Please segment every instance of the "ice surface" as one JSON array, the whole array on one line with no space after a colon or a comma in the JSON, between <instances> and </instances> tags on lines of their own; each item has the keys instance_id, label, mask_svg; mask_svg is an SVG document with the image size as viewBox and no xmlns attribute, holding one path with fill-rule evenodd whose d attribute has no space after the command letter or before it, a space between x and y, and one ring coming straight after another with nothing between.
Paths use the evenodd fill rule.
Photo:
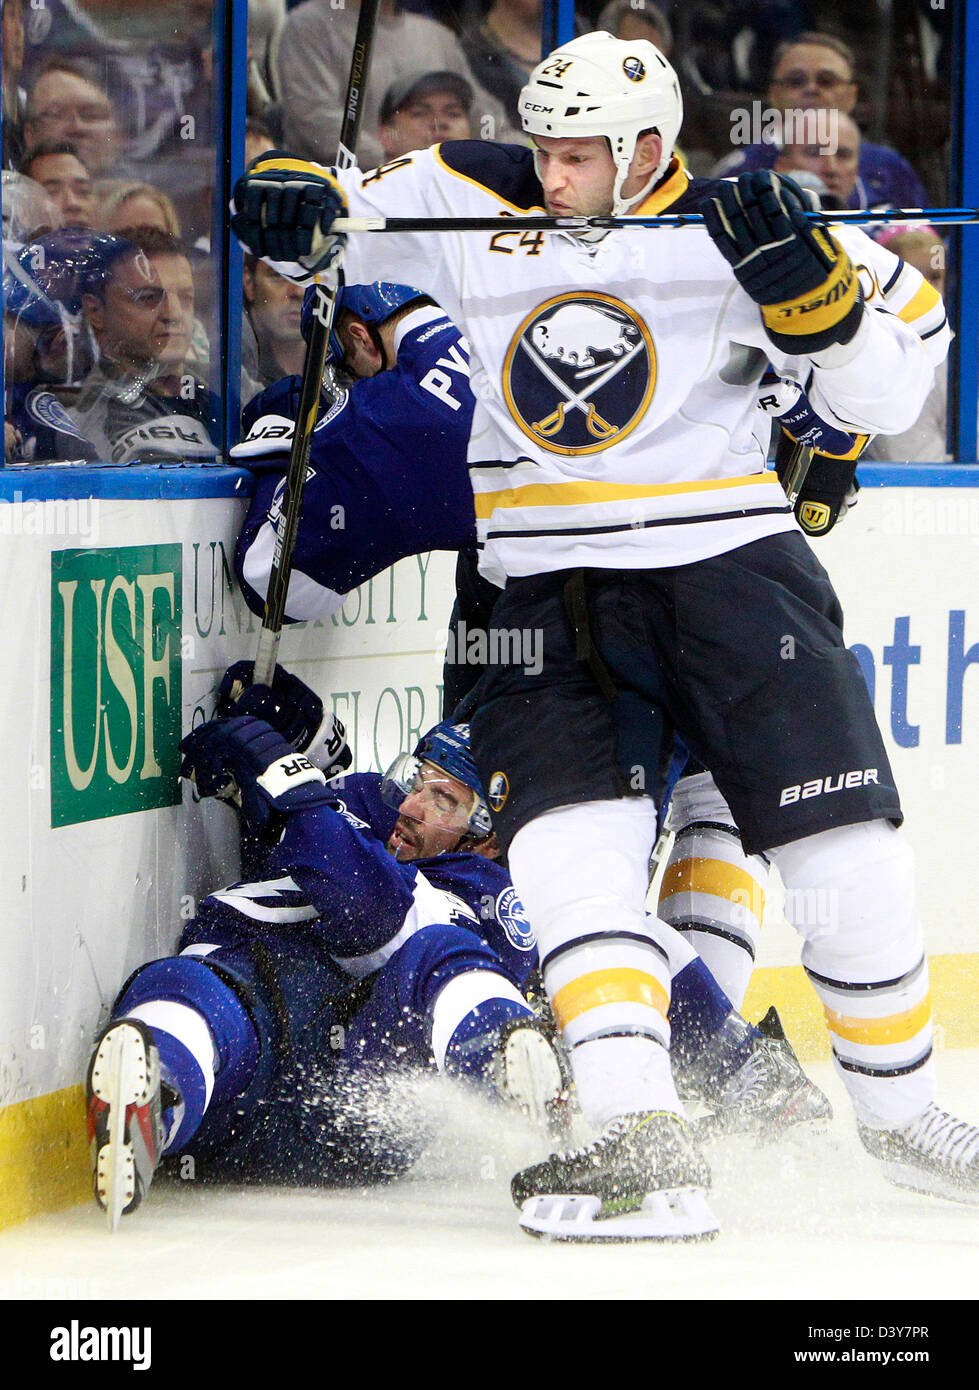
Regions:
<instances>
[{"instance_id":1,"label":"ice surface","mask_svg":"<svg viewBox=\"0 0 979 1390\"><path fill-rule=\"evenodd\" d=\"M541 1155L546 1147L522 1126L471 1098L437 1091L446 1119L445 1132L408 1178L383 1189L334 1191L200 1186L188 1181L155 1183L143 1207L110 1236L94 1203L42 1218L0 1234L0 1297L18 1299L131 1299L179 1299L462 1298L900 1300L973 1300L979 1287L979 1209L926 1197L890 1187L860 1146L845 1092L827 1064L811 1064L810 1073L830 1095L837 1113L824 1135L788 1138L764 1151L734 1140L710 1148L715 1180L712 1204L723 1228L717 1241L697 1245L586 1247L538 1243L519 1231L507 1187L514 1168ZM979 1049L938 1054L939 1102L972 1120L979 1120Z\"/></svg>"}]
</instances>

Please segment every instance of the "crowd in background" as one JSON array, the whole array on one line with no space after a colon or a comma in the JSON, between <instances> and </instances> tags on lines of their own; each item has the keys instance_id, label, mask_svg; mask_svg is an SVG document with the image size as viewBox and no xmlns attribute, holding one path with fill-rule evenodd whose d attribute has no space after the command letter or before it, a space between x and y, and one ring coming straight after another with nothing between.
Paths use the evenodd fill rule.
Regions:
<instances>
[{"instance_id":1,"label":"crowd in background","mask_svg":"<svg viewBox=\"0 0 979 1390\"><path fill-rule=\"evenodd\" d=\"M216 455L207 357L218 333L211 245L219 104L212 69L214 0L2 0L5 445L7 463L58 460L134 462L171 449L159 425L152 448L136 427L143 415L171 422L173 449L197 458ZM763 166L800 176L829 209L937 206L949 201L952 13L923 0L873 6L840 0L594 0L575 10L579 33L600 27L628 39L650 39L669 57L680 77L685 109L680 155L692 173L728 175ZM541 0L383 0L368 77L359 161L368 167L437 141L462 138L521 140L516 96L541 53ZM275 145L327 163L336 155L358 0L249 0L246 161ZM262 265L245 264L242 400L301 364L300 292ZM943 289L947 246L933 229L879 226L871 228ZM914 438L879 443L891 458L945 459L944 382ZM86 406L97 390L115 404L95 436Z\"/></svg>"}]
</instances>

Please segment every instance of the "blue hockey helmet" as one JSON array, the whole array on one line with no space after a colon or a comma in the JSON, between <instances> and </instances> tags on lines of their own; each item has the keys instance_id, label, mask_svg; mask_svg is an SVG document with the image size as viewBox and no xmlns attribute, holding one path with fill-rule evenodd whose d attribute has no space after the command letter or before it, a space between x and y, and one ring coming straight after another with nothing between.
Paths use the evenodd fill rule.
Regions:
<instances>
[{"instance_id":1,"label":"blue hockey helmet","mask_svg":"<svg viewBox=\"0 0 979 1390\"><path fill-rule=\"evenodd\" d=\"M460 826L460 834L470 834L480 839L491 833L492 827L490 815L480 777L471 753L469 725L446 720L433 727L420 739L412 753L400 755L386 772L382 785L382 796L388 804L397 805L414 789L423 763L433 764L474 792L474 799L465 824Z\"/></svg>"},{"instance_id":2,"label":"blue hockey helmet","mask_svg":"<svg viewBox=\"0 0 979 1390\"><path fill-rule=\"evenodd\" d=\"M345 285L341 288L337 303L337 315L343 311L351 313L369 325L376 327L412 301L425 297L423 291L410 286L389 282L376 282L369 284ZM308 341L311 327L313 298L316 287L310 286L304 296L301 314L302 337ZM330 355L336 365L342 364L345 353L334 326L330 336Z\"/></svg>"},{"instance_id":3,"label":"blue hockey helmet","mask_svg":"<svg viewBox=\"0 0 979 1390\"><path fill-rule=\"evenodd\" d=\"M41 235L25 244L14 254L4 249L3 300L4 317L13 328L22 323L51 344L60 343L43 370L38 364L38 375L46 379L74 385L89 371L92 360L92 344L82 319L82 294L84 277L90 262L93 233L85 228L64 228Z\"/></svg>"}]
</instances>

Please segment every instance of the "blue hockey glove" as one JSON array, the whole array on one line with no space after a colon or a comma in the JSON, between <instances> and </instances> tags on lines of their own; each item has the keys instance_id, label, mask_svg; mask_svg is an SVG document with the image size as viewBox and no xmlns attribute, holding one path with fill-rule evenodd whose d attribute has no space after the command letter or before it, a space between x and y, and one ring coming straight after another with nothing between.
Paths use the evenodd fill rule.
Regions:
<instances>
[{"instance_id":1,"label":"blue hockey glove","mask_svg":"<svg viewBox=\"0 0 979 1390\"><path fill-rule=\"evenodd\" d=\"M863 312L863 298L856 271L848 255L824 227L812 224L806 216L810 204L793 181L767 170L756 170L720 184L717 193L704 202L703 213L708 232L732 267L738 282L761 308L765 330L776 346L787 353L809 355L850 340L857 331Z\"/></svg>"},{"instance_id":2,"label":"blue hockey glove","mask_svg":"<svg viewBox=\"0 0 979 1390\"><path fill-rule=\"evenodd\" d=\"M245 660L233 664L226 672L219 686L216 710L217 717L246 715L263 720L284 737L294 749L304 753L314 765L329 778L337 776L351 766L353 754L347 742L345 726L334 714L325 711L321 698L298 677L276 665L272 686L252 685L253 662Z\"/></svg>"},{"instance_id":3,"label":"blue hockey glove","mask_svg":"<svg viewBox=\"0 0 979 1390\"><path fill-rule=\"evenodd\" d=\"M346 236L331 232L334 219L347 214L347 204L343 189L328 168L273 150L261 155L236 182L232 202L231 228L244 247L254 255L277 263L297 266L292 278L301 279L326 271L340 260Z\"/></svg>"},{"instance_id":4,"label":"blue hockey glove","mask_svg":"<svg viewBox=\"0 0 979 1390\"><path fill-rule=\"evenodd\" d=\"M323 803L325 778L304 754L298 752L264 721L249 716L214 720L199 726L180 742L180 749L184 756L180 776L193 780L201 797L214 796L238 805L249 829L260 835L273 813L286 814Z\"/></svg>"}]
</instances>

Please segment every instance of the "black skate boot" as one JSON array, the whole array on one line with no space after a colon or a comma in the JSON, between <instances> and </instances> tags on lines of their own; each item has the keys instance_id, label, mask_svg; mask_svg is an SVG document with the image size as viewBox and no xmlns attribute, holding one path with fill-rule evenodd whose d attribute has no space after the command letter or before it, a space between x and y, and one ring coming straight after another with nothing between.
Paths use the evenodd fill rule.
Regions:
<instances>
[{"instance_id":1,"label":"black skate boot","mask_svg":"<svg viewBox=\"0 0 979 1390\"><path fill-rule=\"evenodd\" d=\"M160 1159L164 1138L159 1057L149 1029L135 1019L121 1019L108 1024L96 1044L86 1079L89 1141L92 1155L95 1199L106 1212L110 1231L117 1229L121 1216L135 1210L148 1189ZM176 1099L168 1088L167 1103Z\"/></svg>"},{"instance_id":2,"label":"black skate boot","mask_svg":"<svg viewBox=\"0 0 979 1390\"><path fill-rule=\"evenodd\" d=\"M827 1122L832 1116L832 1107L826 1095L807 1077L786 1037L776 1010L773 1006L757 1026L763 1037L755 1042L751 1057L708 1098L715 1111L699 1120L694 1128L700 1142L722 1135L747 1133L763 1144L777 1140L791 1127L804 1122Z\"/></svg>"},{"instance_id":3,"label":"black skate boot","mask_svg":"<svg viewBox=\"0 0 979 1390\"><path fill-rule=\"evenodd\" d=\"M543 1126L555 1139L565 1136L571 1123L570 1074L552 1029L538 1019L529 1016L512 1019L502 1030L491 1068L491 1080L502 1101L518 1109L534 1123Z\"/></svg>"},{"instance_id":4,"label":"black skate boot","mask_svg":"<svg viewBox=\"0 0 979 1390\"><path fill-rule=\"evenodd\" d=\"M931 1103L920 1116L897 1130L877 1130L858 1123L859 1134L865 1149L881 1162L884 1176L898 1186L964 1203L979 1205L979 1128L958 1119Z\"/></svg>"},{"instance_id":5,"label":"black skate boot","mask_svg":"<svg viewBox=\"0 0 979 1390\"><path fill-rule=\"evenodd\" d=\"M577 1150L552 1154L547 1160L517 1173L511 1184L512 1199L521 1210L520 1226L529 1234L570 1241L696 1240L714 1237L719 1227L705 1201L711 1180L709 1167L695 1146L687 1122L674 1113L654 1111L628 1115L612 1121L593 1143Z\"/></svg>"}]
</instances>

